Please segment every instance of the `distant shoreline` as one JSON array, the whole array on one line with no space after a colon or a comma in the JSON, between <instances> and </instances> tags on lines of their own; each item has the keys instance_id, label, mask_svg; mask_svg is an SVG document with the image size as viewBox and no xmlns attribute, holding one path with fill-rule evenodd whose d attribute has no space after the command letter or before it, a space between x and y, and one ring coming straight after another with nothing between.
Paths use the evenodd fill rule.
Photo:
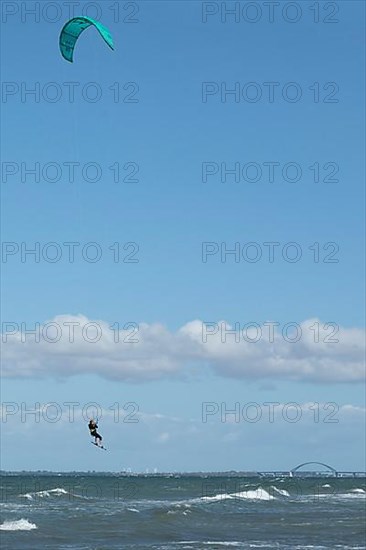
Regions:
<instances>
[{"instance_id":1,"label":"distant shoreline","mask_svg":"<svg viewBox=\"0 0 366 550\"><path fill-rule=\"evenodd\" d=\"M38 470L28 470L10 471L0 470L0 476L32 475L36 474L40 476L67 475L113 476L128 477L139 477L144 478L149 477L153 477L157 478L162 477L166 478L169 477L200 477L204 478L211 477L255 477L259 478L268 477L325 477L329 478L356 477L366 477L366 471L340 471L335 474L328 471L304 471L293 473L290 471L280 471L280 470L261 472L255 471L233 471L211 472L201 471L203 472L153 472L149 473L145 472L109 471L60 471Z\"/></svg>"}]
</instances>

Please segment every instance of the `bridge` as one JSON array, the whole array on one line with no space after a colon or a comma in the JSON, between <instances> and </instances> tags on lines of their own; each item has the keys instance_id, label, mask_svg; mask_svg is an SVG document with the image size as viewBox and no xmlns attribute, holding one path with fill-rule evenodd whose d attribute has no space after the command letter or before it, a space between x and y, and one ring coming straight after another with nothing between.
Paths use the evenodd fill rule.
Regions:
<instances>
[{"instance_id":1,"label":"bridge","mask_svg":"<svg viewBox=\"0 0 366 550\"><path fill-rule=\"evenodd\" d=\"M291 474L293 475L299 470L305 466L314 465L316 465L324 467L336 477L337 477L338 472L332 467L331 466L321 462L316 462L313 461L309 462L305 462L299 465L291 470ZM318 473L318 470L315 472Z\"/></svg>"},{"instance_id":2,"label":"bridge","mask_svg":"<svg viewBox=\"0 0 366 550\"><path fill-rule=\"evenodd\" d=\"M257 472L258 475L263 476L286 477L291 477L298 476L309 477L313 476L320 477L366 477L366 472L362 471L338 471L330 465L320 462L311 461L309 462L304 462L292 469L287 471L275 471ZM317 469L305 470L302 469L307 466L318 466L323 468L321 470Z\"/></svg>"}]
</instances>

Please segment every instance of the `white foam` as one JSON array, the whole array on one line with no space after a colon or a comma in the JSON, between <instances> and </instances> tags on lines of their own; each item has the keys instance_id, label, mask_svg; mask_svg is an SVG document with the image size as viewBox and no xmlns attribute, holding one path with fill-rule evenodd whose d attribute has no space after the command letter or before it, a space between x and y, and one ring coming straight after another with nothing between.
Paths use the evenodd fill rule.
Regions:
<instances>
[{"instance_id":1,"label":"white foam","mask_svg":"<svg viewBox=\"0 0 366 550\"><path fill-rule=\"evenodd\" d=\"M201 500L208 502L212 501L212 502L229 499L238 499L259 500L263 500L267 501L276 499L265 490L260 487L255 490L251 490L228 494L226 493L208 497L202 497ZM276 490L282 494L282 490ZM284 491L288 496L288 492Z\"/></svg>"},{"instance_id":2,"label":"white foam","mask_svg":"<svg viewBox=\"0 0 366 550\"><path fill-rule=\"evenodd\" d=\"M321 498L326 499L324 498L345 499L362 499L366 497L366 493L364 490L354 489L346 493L337 493L329 495L328 493L316 494L317 498ZM365 549L366 550L366 546Z\"/></svg>"},{"instance_id":3,"label":"white foam","mask_svg":"<svg viewBox=\"0 0 366 550\"><path fill-rule=\"evenodd\" d=\"M358 498L364 499L366 496L365 492L348 492L350 493L338 494L335 496L339 498L350 499L360 499Z\"/></svg>"},{"instance_id":4,"label":"white foam","mask_svg":"<svg viewBox=\"0 0 366 550\"><path fill-rule=\"evenodd\" d=\"M270 487L275 491L283 496L290 497L290 493L289 495L288 491L282 489L278 489L278 488L274 486Z\"/></svg>"},{"instance_id":5,"label":"white foam","mask_svg":"<svg viewBox=\"0 0 366 550\"><path fill-rule=\"evenodd\" d=\"M36 497L40 498L49 497L53 495L59 496L67 494L69 494L65 489L61 488L54 488L56 489L52 489L41 491L31 493L27 493L19 496L32 500Z\"/></svg>"},{"instance_id":6,"label":"white foam","mask_svg":"<svg viewBox=\"0 0 366 550\"><path fill-rule=\"evenodd\" d=\"M218 544L222 546L226 546L239 547L243 545L243 543L242 542L232 541L179 541L178 544L194 544L194 545L198 544L203 545L201 544L208 545L212 545L217 546Z\"/></svg>"},{"instance_id":7,"label":"white foam","mask_svg":"<svg viewBox=\"0 0 366 550\"><path fill-rule=\"evenodd\" d=\"M262 500L267 501L276 499L275 498L275 497L271 495L266 491L260 487L258 488L259 489L246 491L235 493L231 496L238 498L253 500Z\"/></svg>"},{"instance_id":8,"label":"white foam","mask_svg":"<svg viewBox=\"0 0 366 550\"><path fill-rule=\"evenodd\" d=\"M218 546L216 545L231 547L243 547L243 542L235 541L179 541L178 544L191 545L191 544L195 545L199 544L201 548L203 546L201 545L210 546ZM254 544L250 544L251 549L252 548L257 548L268 547L267 543L258 545Z\"/></svg>"},{"instance_id":9,"label":"white foam","mask_svg":"<svg viewBox=\"0 0 366 550\"><path fill-rule=\"evenodd\" d=\"M206 496L202 497L199 499L192 499L191 503L192 502L196 502L200 501L209 502L215 502L219 501L233 498L234 497L230 494L224 493L222 494L220 494L212 496Z\"/></svg>"},{"instance_id":10,"label":"white foam","mask_svg":"<svg viewBox=\"0 0 366 550\"><path fill-rule=\"evenodd\" d=\"M19 531L23 530L27 531L35 529L37 529L37 525L33 523L31 523L26 519L22 518L22 519L14 521L6 521L2 524L0 526L0 530L7 531Z\"/></svg>"}]
</instances>

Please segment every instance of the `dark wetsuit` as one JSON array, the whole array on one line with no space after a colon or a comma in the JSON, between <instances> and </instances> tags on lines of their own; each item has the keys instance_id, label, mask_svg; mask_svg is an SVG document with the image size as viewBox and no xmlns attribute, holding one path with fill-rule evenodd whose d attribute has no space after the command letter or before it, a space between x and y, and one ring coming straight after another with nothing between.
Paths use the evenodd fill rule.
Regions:
<instances>
[{"instance_id":1,"label":"dark wetsuit","mask_svg":"<svg viewBox=\"0 0 366 550\"><path fill-rule=\"evenodd\" d=\"M96 439L96 440L99 439L101 443L102 439L102 438L100 434L99 435L97 431L98 425L94 422L90 421L88 425L90 431L90 435Z\"/></svg>"}]
</instances>

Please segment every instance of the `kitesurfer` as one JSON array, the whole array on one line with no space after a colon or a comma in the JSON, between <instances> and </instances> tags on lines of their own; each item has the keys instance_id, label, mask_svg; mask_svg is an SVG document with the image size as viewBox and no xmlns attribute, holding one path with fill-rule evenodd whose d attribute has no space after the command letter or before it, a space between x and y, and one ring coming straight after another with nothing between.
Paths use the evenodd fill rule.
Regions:
<instances>
[{"instance_id":1,"label":"kitesurfer","mask_svg":"<svg viewBox=\"0 0 366 550\"><path fill-rule=\"evenodd\" d=\"M102 441L102 437L97 431L98 426L95 420L92 417L89 422L88 427L90 431L90 435L95 438L95 444L99 446L100 445Z\"/></svg>"}]
</instances>

